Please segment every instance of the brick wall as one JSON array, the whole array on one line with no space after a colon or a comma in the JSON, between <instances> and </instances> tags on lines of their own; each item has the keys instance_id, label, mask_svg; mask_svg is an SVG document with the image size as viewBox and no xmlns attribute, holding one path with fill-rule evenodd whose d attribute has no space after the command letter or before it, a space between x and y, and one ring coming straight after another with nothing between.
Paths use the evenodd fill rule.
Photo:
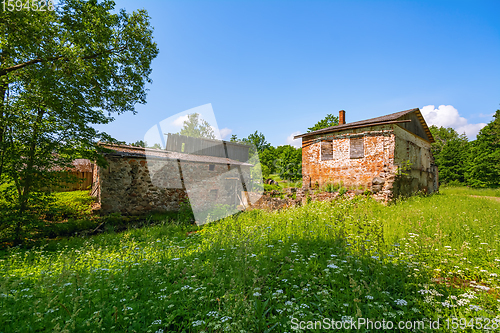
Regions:
<instances>
[{"instance_id":1,"label":"brick wall","mask_svg":"<svg viewBox=\"0 0 500 333\"><path fill-rule=\"evenodd\" d=\"M302 151L303 187L322 188L328 183L344 186L348 188L367 189L372 191L377 198L387 200L396 195L407 195L419 190L433 192L437 190L437 170L433 165L433 159L430 149L431 144L394 124L387 124L316 135L311 137L303 138ZM397 176L398 166L407 159L412 163L412 169L406 178Z\"/></svg>"},{"instance_id":2,"label":"brick wall","mask_svg":"<svg viewBox=\"0 0 500 333\"><path fill-rule=\"evenodd\" d=\"M322 135L318 135L303 140L302 161L304 187L323 186L327 183L341 184L348 186L370 188L373 178L378 176L383 172L393 171L394 149L394 135L391 125L377 126L360 129L349 130ZM350 138L362 139L364 147L364 158L350 158ZM326 142L332 142L332 159L322 159L322 152L321 145Z\"/></svg>"}]
</instances>

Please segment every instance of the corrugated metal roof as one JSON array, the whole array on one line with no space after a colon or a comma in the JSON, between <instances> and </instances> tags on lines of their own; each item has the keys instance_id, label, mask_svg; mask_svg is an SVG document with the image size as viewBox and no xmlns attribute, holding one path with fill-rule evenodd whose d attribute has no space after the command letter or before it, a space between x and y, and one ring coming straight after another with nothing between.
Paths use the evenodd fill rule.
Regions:
<instances>
[{"instance_id":1,"label":"corrugated metal roof","mask_svg":"<svg viewBox=\"0 0 500 333\"><path fill-rule=\"evenodd\" d=\"M154 158L185 161L202 163L225 164L247 166L254 166L251 164L242 162L226 158L202 155L197 155L174 152L158 149L138 147L126 145L118 145L101 143L100 146L114 151L112 152L104 154L107 155L127 157L148 158Z\"/></svg>"},{"instance_id":2,"label":"corrugated metal roof","mask_svg":"<svg viewBox=\"0 0 500 333\"><path fill-rule=\"evenodd\" d=\"M433 137L424 119L420 112L419 108L415 108L407 110L398 112L383 116L378 117L355 122L330 127L311 132L306 133L295 136L294 135L294 139L300 138L313 135L330 132L335 132L349 129L353 128L357 128L366 126L381 125L385 123L394 122L405 115L415 111L427 135L430 139L430 142L434 142Z\"/></svg>"}]
</instances>

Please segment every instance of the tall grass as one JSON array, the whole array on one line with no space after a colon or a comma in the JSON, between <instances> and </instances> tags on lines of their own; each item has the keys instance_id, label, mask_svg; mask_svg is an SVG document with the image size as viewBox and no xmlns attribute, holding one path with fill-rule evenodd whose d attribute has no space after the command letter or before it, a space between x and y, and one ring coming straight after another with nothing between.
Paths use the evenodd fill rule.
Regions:
<instances>
[{"instance_id":1,"label":"tall grass","mask_svg":"<svg viewBox=\"0 0 500 333\"><path fill-rule=\"evenodd\" d=\"M468 195L483 196L500 197L500 188L495 189L493 188L473 188L461 186L457 187L448 186L450 187L441 187L440 191L444 194L453 195Z\"/></svg>"},{"instance_id":2,"label":"tall grass","mask_svg":"<svg viewBox=\"0 0 500 333\"><path fill-rule=\"evenodd\" d=\"M365 198L327 202L314 202L303 207L276 212L252 211L209 224L189 236L182 227L163 225L82 239L76 238L27 251L16 248L5 252L0 262L0 327L7 332L81 332L104 331L134 332L290 332L294 327L292 319L311 321L329 318L343 322L365 318L395 322L413 320L425 321L427 331L429 320L441 320L441 330L447 331L446 318L499 318L498 288L500 280L499 203L493 200L456 195L441 194L428 197L415 197L386 206Z\"/></svg>"}]
</instances>

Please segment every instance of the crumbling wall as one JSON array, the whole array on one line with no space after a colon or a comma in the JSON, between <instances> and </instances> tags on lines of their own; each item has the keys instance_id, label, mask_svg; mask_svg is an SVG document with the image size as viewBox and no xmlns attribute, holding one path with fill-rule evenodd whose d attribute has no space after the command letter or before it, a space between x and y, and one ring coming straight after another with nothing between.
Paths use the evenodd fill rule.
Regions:
<instances>
[{"instance_id":1,"label":"crumbling wall","mask_svg":"<svg viewBox=\"0 0 500 333\"><path fill-rule=\"evenodd\" d=\"M310 137L303 138L302 154L303 188L322 188L329 183L352 189L366 189L371 191L376 199L383 200L389 200L395 196L406 195L419 191L431 193L437 190L437 172L430 148L430 143L400 127L396 124L386 124L317 135ZM322 144L331 141L332 145L331 149L322 148ZM351 140L362 140L362 147L354 145ZM412 167L408 170L401 170L408 163Z\"/></svg>"},{"instance_id":2,"label":"crumbling wall","mask_svg":"<svg viewBox=\"0 0 500 333\"><path fill-rule=\"evenodd\" d=\"M427 193L432 193L438 191L438 171L433 159L430 143L396 125L394 131L396 138L394 163L400 170L399 174L393 186L393 196L406 196L419 191Z\"/></svg>"},{"instance_id":3,"label":"crumbling wall","mask_svg":"<svg viewBox=\"0 0 500 333\"><path fill-rule=\"evenodd\" d=\"M101 208L102 213L108 213L119 212L123 214L138 215L153 211L178 211L185 200L189 197L199 203L213 204L214 202L231 204L234 199L233 190L241 193L242 189L241 183L236 189L234 183L239 183L232 177L226 177L232 174L240 174L236 166L231 167L232 172L228 174L228 164L214 164L162 159L117 156L107 155L108 167L98 169L99 189ZM249 177L248 167L240 167L244 176ZM225 178L233 178L229 180Z\"/></svg>"},{"instance_id":4,"label":"crumbling wall","mask_svg":"<svg viewBox=\"0 0 500 333\"><path fill-rule=\"evenodd\" d=\"M371 189L373 185L373 179L377 177L384 177L395 172L394 163L394 151L395 139L392 125L380 125L357 129L353 129L319 135L303 139L302 155L303 185L306 188L324 187L327 183L342 185L349 188ZM357 158L351 158L351 139L361 139L363 143L363 157ZM322 142L331 141L333 146L331 159L322 159Z\"/></svg>"}]
</instances>

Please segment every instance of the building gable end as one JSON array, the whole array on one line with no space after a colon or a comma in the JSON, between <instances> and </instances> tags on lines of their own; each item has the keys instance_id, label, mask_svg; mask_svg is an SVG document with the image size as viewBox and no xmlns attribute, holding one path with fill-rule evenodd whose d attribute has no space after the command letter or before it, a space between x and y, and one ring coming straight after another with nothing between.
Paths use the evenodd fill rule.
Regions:
<instances>
[{"instance_id":1,"label":"building gable end","mask_svg":"<svg viewBox=\"0 0 500 333\"><path fill-rule=\"evenodd\" d=\"M406 130L427 141L432 143L434 140L427 125L419 110L406 114L398 118L398 120L409 120L411 121L397 123L397 127L398 126Z\"/></svg>"}]
</instances>

